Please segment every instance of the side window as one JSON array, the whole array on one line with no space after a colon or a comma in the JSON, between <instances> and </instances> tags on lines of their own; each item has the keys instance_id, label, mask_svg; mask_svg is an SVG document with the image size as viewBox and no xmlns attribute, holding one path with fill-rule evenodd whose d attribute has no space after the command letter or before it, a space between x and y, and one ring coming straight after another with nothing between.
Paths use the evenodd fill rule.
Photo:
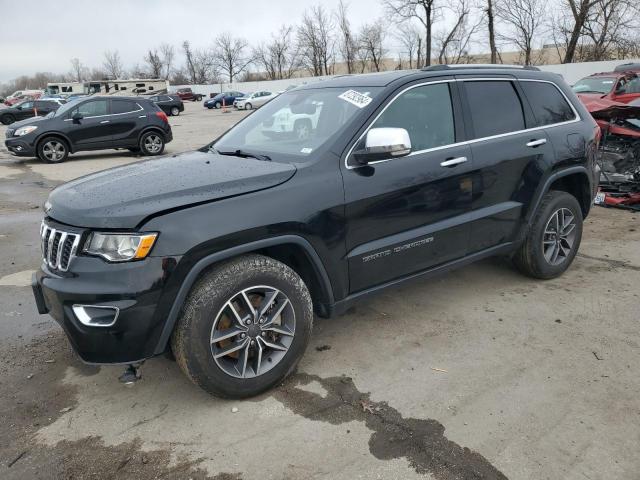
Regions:
<instances>
[{"instance_id":1,"label":"side window","mask_svg":"<svg viewBox=\"0 0 640 480\"><path fill-rule=\"evenodd\" d=\"M108 104L107 100L98 100L84 103L76 108L71 113L70 118L77 112L81 113L84 118L88 117L99 116L108 114Z\"/></svg>"},{"instance_id":2,"label":"side window","mask_svg":"<svg viewBox=\"0 0 640 480\"><path fill-rule=\"evenodd\" d=\"M21 110L25 110L32 109L34 106L34 102L30 101L32 102L25 102L19 105Z\"/></svg>"},{"instance_id":3,"label":"side window","mask_svg":"<svg viewBox=\"0 0 640 480\"><path fill-rule=\"evenodd\" d=\"M448 83L440 83L413 88L405 92L394 100L371 126L371 128L380 128L389 127L406 129L410 137L413 151L424 150L455 143L455 125L450 93Z\"/></svg>"},{"instance_id":4,"label":"side window","mask_svg":"<svg viewBox=\"0 0 640 480\"><path fill-rule=\"evenodd\" d=\"M468 81L464 83L466 94L470 109L470 114L475 132L475 138L482 138L526 129L522 103L511 81Z\"/></svg>"},{"instance_id":5,"label":"side window","mask_svg":"<svg viewBox=\"0 0 640 480\"><path fill-rule=\"evenodd\" d=\"M554 124L569 121L575 119L575 114L565 98L554 84L541 82L527 81L521 81L520 85L524 92L533 110L534 115L536 119L536 126L541 126Z\"/></svg>"},{"instance_id":6,"label":"side window","mask_svg":"<svg viewBox=\"0 0 640 480\"><path fill-rule=\"evenodd\" d=\"M112 109L111 114L120 114L132 112L139 109L136 103L131 101L125 100L112 100Z\"/></svg>"}]
</instances>

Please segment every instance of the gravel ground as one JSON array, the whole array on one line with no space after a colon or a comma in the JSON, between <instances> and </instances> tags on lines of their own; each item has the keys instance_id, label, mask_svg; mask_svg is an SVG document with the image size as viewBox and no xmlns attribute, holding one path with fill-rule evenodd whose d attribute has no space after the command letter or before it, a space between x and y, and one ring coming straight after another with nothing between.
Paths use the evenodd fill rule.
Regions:
<instances>
[{"instance_id":1,"label":"gravel ground","mask_svg":"<svg viewBox=\"0 0 640 480\"><path fill-rule=\"evenodd\" d=\"M247 401L226 401L210 397L189 383L171 359L157 358L145 363L142 380L130 388L117 383L120 368L84 366L73 354L60 329L49 317L36 314L28 282L39 261L37 233L42 214L40 207L50 190L60 183L91 172L140 160L127 153L109 151L75 154L63 165L50 165L10 157L0 145L0 316L0 479L305 479L309 478L380 479L637 479L640 465L640 381L638 376L640 291L640 214L597 207L586 221L582 247L573 267L561 278L542 282L521 277L502 259L491 259L430 281L418 281L385 292L359 305L343 317L316 320L311 345L293 378L267 394ZM242 117L245 113L209 111L194 102L180 117L171 118L175 140L166 150L171 154L202 146Z\"/></svg>"}]
</instances>

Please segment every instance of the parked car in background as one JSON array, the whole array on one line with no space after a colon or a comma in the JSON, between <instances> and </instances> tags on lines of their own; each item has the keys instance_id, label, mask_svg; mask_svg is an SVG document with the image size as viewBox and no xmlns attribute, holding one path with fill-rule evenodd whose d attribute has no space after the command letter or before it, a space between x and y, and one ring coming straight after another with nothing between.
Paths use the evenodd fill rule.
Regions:
<instances>
[{"instance_id":1,"label":"parked car in background","mask_svg":"<svg viewBox=\"0 0 640 480\"><path fill-rule=\"evenodd\" d=\"M92 96L65 105L46 117L24 120L9 127L6 132L5 146L14 155L25 157L37 157L48 163L59 163L65 160L69 154L82 151L122 148L126 148L133 152L140 152L145 155L161 155L166 144L172 140L172 133L167 116L157 105L146 98L136 97L108 97Z\"/></svg>"},{"instance_id":2,"label":"parked car in background","mask_svg":"<svg viewBox=\"0 0 640 480\"><path fill-rule=\"evenodd\" d=\"M201 101L203 97L201 94L197 94L192 91L192 89L187 87L188 88L181 88L176 91L176 94L179 96L182 101L190 100L191 101Z\"/></svg>"},{"instance_id":3,"label":"parked car in background","mask_svg":"<svg viewBox=\"0 0 640 480\"><path fill-rule=\"evenodd\" d=\"M575 83L572 87L574 91L583 102L598 99L604 99L624 103L628 103L633 100L640 97L640 78L639 73L631 71L624 71L622 72L609 72L597 73L584 78Z\"/></svg>"},{"instance_id":4,"label":"parked car in background","mask_svg":"<svg viewBox=\"0 0 640 480\"><path fill-rule=\"evenodd\" d=\"M25 93L16 97L6 99L4 103L9 106L11 106L28 100L32 100L39 99L42 95L42 91L35 91L31 92Z\"/></svg>"},{"instance_id":5,"label":"parked car in background","mask_svg":"<svg viewBox=\"0 0 640 480\"><path fill-rule=\"evenodd\" d=\"M52 112L57 110L60 106L64 104L64 101L51 99L49 100L28 100L13 106L0 110L0 122L5 125L9 125L15 122L36 116L44 116Z\"/></svg>"},{"instance_id":6,"label":"parked car in background","mask_svg":"<svg viewBox=\"0 0 640 480\"><path fill-rule=\"evenodd\" d=\"M223 92L216 95L209 99L205 100L203 106L210 109L214 108L218 109L224 106L231 107L236 99L241 97L245 94L235 91L231 91L229 92Z\"/></svg>"},{"instance_id":7,"label":"parked car in background","mask_svg":"<svg viewBox=\"0 0 640 480\"><path fill-rule=\"evenodd\" d=\"M319 114L323 106L322 102L311 102L306 104L304 109L293 111L288 107L283 108L276 112L269 118L263 121L263 125L262 134L269 138L276 139L286 137L301 141L310 138L317 126Z\"/></svg>"},{"instance_id":8,"label":"parked car in background","mask_svg":"<svg viewBox=\"0 0 640 480\"><path fill-rule=\"evenodd\" d=\"M626 63L617 66L614 68L614 72L640 72L640 63Z\"/></svg>"},{"instance_id":9,"label":"parked car in background","mask_svg":"<svg viewBox=\"0 0 640 480\"><path fill-rule=\"evenodd\" d=\"M76 100L88 97L90 95L85 94L81 94L79 93L77 94L71 94L66 96L65 98L67 102L76 101Z\"/></svg>"},{"instance_id":10,"label":"parked car in background","mask_svg":"<svg viewBox=\"0 0 640 480\"><path fill-rule=\"evenodd\" d=\"M184 105L182 101L178 95L155 95L148 98L164 111L167 115L178 116L180 112L184 111Z\"/></svg>"},{"instance_id":11,"label":"parked car in background","mask_svg":"<svg viewBox=\"0 0 640 480\"><path fill-rule=\"evenodd\" d=\"M258 108L277 96L279 94L266 91L262 91L258 92L255 92L243 97L237 98L234 103L235 108L242 109L250 110L254 108Z\"/></svg>"},{"instance_id":12,"label":"parked car in background","mask_svg":"<svg viewBox=\"0 0 640 480\"><path fill-rule=\"evenodd\" d=\"M27 95L34 95L43 92L39 90L18 90L9 95L5 98L3 103L10 105L17 103Z\"/></svg>"}]
</instances>

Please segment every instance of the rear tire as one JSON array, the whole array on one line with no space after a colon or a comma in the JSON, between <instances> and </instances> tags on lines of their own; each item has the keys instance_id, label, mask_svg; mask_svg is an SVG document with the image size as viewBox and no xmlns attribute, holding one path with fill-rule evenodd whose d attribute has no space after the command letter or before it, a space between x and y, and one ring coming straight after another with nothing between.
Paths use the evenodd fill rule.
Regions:
<instances>
[{"instance_id":1,"label":"rear tire","mask_svg":"<svg viewBox=\"0 0 640 480\"><path fill-rule=\"evenodd\" d=\"M558 277L568 269L577 254L580 245L583 227L583 218L581 208L576 198L570 194L562 191L550 191L543 198L526 238L513 257L513 261L518 270L531 277L541 279L550 279Z\"/></svg>"},{"instance_id":2,"label":"rear tire","mask_svg":"<svg viewBox=\"0 0 640 480\"><path fill-rule=\"evenodd\" d=\"M170 112L172 116L178 116L180 113L180 111L178 107L172 107Z\"/></svg>"},{"instance_id":3,"label":"rear tire","mask_svg":"<svg viewBox=\"0 0 640 480\"><path fill-rule=\"evenodd\" d=\"M140 149L143 154L149 156L154 156L162 154L165 146L165 142L163 136L156 131L147 132L142 135L140 142Z\"/></svg>"},{"instance_id":4,"label":"rear tire","mask_svg":"<svg viewBox=\"0 0 640 480\"><path fill-rule=\"evenodd\" d=\"M46 137L38 143L37 150L37 155L40 160L46 163L59 163L64 162L67 158L69 153L69 149L65 141L57 137Z\"/></svg>"},{"instance_id":5,"label":"rear tire","mask_svg":"<svg viewBox=\"0 0 640 480\"><path fill-rule=\"evenodd\" d=\"M181 316L172 335L171 346L177 362L183 371L194 383L213 395L229 398L243 398L257 395L279 383L293 371L304 353L310 338L313 320L312 302L308 289L300 277L291 268L276 260L260 255L246 255L218 265L201 277L193 287L184 305ZM221 340L211 342L214 337Z\"/></svg>"},{"instance_id":6,"label":"rear tire","mask_svg":"<svg viewBox=\"0 0 640 480\"><path fill-rule=\"evenodd\" d=\"M5 114L0 117L0 120L3 125L9 125L15 122L15 117L11 114Z\"/></svg>"}]
</instances>

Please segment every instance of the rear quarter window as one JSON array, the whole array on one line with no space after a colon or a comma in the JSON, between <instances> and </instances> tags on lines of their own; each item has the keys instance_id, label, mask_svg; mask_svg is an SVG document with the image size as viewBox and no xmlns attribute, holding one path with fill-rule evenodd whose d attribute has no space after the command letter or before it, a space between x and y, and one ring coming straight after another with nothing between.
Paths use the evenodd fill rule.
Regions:
<instances>
[{"instance_id":1,"label":"rear quarter window","mask_svg":"<svg viewBox=\"0 0 640 480\"><path fill-rule=\"evenodd\" d=\"M536 123L536 126L545 126L574 120L577 117L572 108L564 96L556 86L551 83L532 81L521 81L520 85L526 96L533 111Z\"/></svg>"}]
</instances>

